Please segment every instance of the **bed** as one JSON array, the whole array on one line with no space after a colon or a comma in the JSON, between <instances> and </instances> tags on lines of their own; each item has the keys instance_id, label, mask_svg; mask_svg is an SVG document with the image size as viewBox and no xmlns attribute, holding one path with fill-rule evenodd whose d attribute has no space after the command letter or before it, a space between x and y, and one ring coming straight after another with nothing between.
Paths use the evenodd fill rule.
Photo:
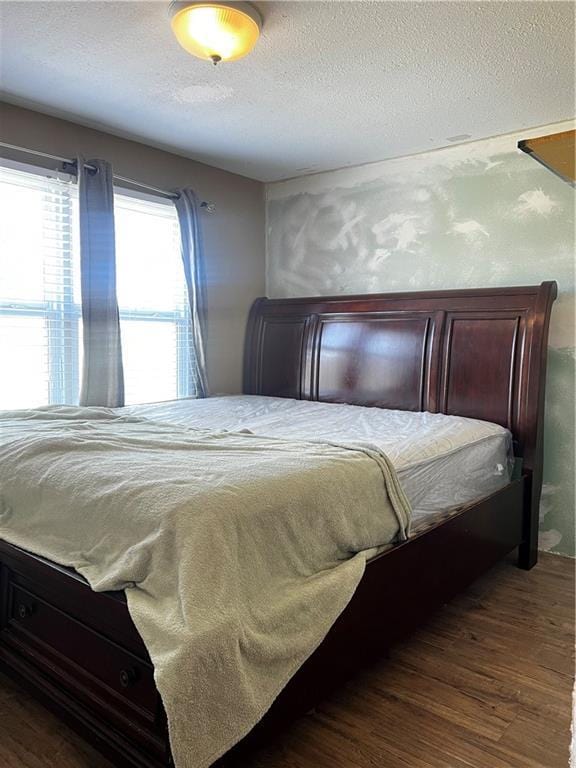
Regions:
<instances>
[{"instance_id":1,"label":"bed","mask_svg":"<svg viewBox=\"0 0 576 768\"><path fill-rule=\"evenodd\" d=\"M542 433L548 324L557 284L548 281L539 286L438 292L257 301L252 308L246 334L244 392L255 397L346 404L403 412L453 415L503 426L513 438L514 472L481 498L470 499L425 525L418 524L408 540L387 548L371 558L353 597L315 652L302 665L244 744L267 734L309 708L346 677L426 620L427 616L517 546L519 566L530 569L537 561L538 509L542 480ZM93 593L79 574L0 541L0 665L120 765L157 767L171 764L165 717L148 654L127 610L123 592Z\"/></svg>"}]
</instances>

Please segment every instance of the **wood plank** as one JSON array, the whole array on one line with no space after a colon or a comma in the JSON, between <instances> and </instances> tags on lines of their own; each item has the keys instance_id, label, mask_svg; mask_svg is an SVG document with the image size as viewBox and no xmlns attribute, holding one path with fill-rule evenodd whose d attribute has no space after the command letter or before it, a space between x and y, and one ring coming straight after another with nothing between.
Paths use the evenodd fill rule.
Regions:
<instances>
[{"instance_id":1,"label":"wood plank","mask_svg":"<svg viewBox=\"0 0 576 768\"><path fill-rule=\"evenodd\" d=\"M575 140L576 131L571 130L558 133L520 141L518 147L561 178L575 185L576 180Z\"/></svg>"}]
</instances>

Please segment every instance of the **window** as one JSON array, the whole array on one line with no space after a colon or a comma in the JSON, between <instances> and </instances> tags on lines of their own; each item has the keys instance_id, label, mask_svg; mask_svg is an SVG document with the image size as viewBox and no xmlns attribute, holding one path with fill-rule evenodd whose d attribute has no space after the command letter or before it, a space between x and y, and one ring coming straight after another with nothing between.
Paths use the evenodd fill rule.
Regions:
<instances>
[{"instance_id":1,"label":"window","mask_svg":"<svg viewBox=\"0 0 576 768\"><path fill-rule=\"evenodd\" d=\"M169 201L163 202L120 194L115 194L116 261L117 265L117 292L120 315L126 403L148 402L178 398L196 394L191 359L191 324L189 306L180 249L178 218L174 205Z\"/></svg>"},{"instance_id":2,"label":"window","mask_svg":"<svg viewBox=\"0 0 576 768\"><path fill-rule=\"evenodd\" d=\"M68 176L50 177L13 168L0 169L0 209L2 213L0 224L0 360L2 368L0 379L0 408L32 407L49 403L77 403L79 390L80 316L79 258L76 189Z\"/></svg>"},{"instance_id":3,"label":"window","mask_svg":"<svg viewBox=\"0 0 576 768\"><path fill-rule=\"evenodd\" d=\"M17 408L56 403L77 404L79 391L82 349L78 207L75 180L68 176L9 166L0 168L0 359L2 369L0 380L0 408ZM171 203L117 192L115 199L117 286L121 325L126 404L177 398L196 394L191 339L190 316L180 251L177 213Z\"/></svg>"}]
</instances>

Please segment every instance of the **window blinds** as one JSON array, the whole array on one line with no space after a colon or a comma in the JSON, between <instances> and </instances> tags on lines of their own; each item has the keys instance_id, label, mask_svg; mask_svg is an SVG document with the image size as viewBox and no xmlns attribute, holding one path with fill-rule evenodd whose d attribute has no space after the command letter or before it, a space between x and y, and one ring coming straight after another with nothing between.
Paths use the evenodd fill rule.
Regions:
<instances>
[{"instance_id":1,"label":"window blinds","mask_svg":"<svg viewBox=\"0 0 576 768\"><path fill-rule=\"evenodd\" d=\"M50 177L11 168L0 168L0 209L2 213L0 225L0 357L2 368L0 379L0 408L28 407L50 403L78 403L78 365L81 328L78 239L76 189L69 178Z\"/></svg>"}]
</instances>

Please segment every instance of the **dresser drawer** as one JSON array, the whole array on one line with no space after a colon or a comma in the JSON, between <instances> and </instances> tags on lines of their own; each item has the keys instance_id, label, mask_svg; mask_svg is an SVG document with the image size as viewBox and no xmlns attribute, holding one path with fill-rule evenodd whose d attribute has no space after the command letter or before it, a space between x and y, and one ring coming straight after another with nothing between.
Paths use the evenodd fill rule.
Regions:
<instances>
[{"instance_id":1,"label":"dresser drawer","mask_svg":"<svg viewBox=\"0 0 576 768\"><path fill-rule=\"evenodd\" d=\"M160 698L154 683L153 668L149 661L130 652L47 601L32 590L22 585L22 579L7 581L6 619L0 638L0 642L31 662L44 674L56 681L59 686L68 690L75 698L88 704L93 711L98 711L101 718L115 727L124 729L128 727L148 742L150 752L165 753L165 723Z\"/></svg>"},{"instance_id":2,"label":"dresser drawer","mask_svg":"<svg viewBox=\"0 0 576 768\"><path fill-rule=\"evenodd\" d=\"M21 550L0 540L0 667L37 692L44 702L112 759L112 765L130 768L165 768L172 765L165 714L154 681L152 665L145 647L131 619L123 592L95 593L86 581L73 571Z\"/></svg>"},{"instance_id":3,"label":"dresser drawer","mask_svg":"<svg viewBox=\"0 0 576 768\"><path fill-rule=\"evenodd\" d=\"M19 637L20 643L32 642L39 646L47 646L63 656L67 661L80 667L100 685L107 689L113 696L151 713L155 713L157 697L151 666L48 603L33 593L11 582L9 589L9 627Z\"/></svg>"}]
</instances>

